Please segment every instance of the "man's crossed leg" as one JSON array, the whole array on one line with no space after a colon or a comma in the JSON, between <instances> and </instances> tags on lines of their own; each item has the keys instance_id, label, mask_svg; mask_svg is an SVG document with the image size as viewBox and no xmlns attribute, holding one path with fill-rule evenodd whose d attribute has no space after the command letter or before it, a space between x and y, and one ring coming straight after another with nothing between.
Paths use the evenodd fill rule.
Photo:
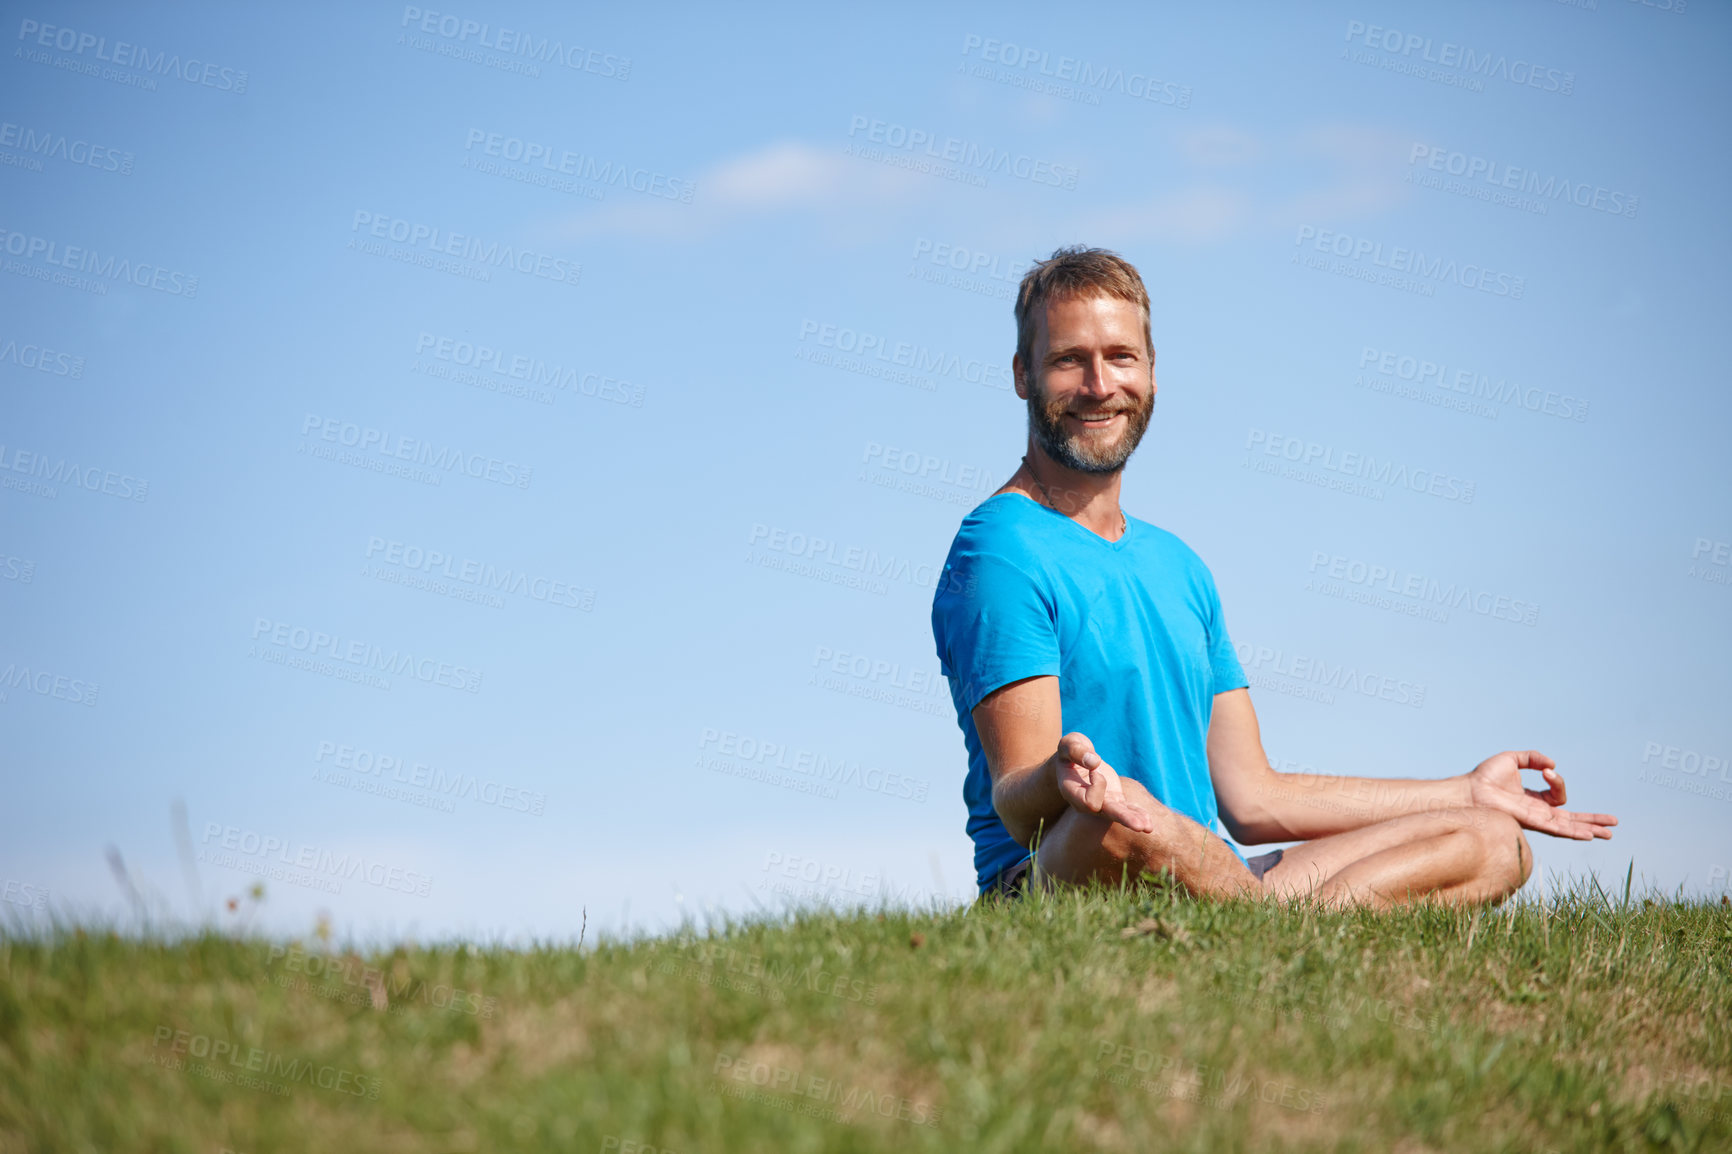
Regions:
<instances>
[{"instance_id":1,"label":"man's crossed leg","mask_svg":"<svg viewBox=\"0 0 1732 1154\"><path fill-rule=\"evenodd\" d=\"M1552 759L1533 749L1497 753L1464 775L1432 780L1278 774L1269 765L1247 689L1217 693L1207 735L1208 778L1227 829L1243 844L1297 841L1259 879L1210 828L1156 800L1140 781L1120 775L1099 756L1087 734L1059 734L1059 679L1045 675L1007 685L984 698L973 713L993 777L993 806L1013 839L1036 852L1030 879L1038 884L1136 881L1165 871L1194 896L1268 895L1379 908L1417 901L1478 905L1501 902L1521 887L1532 873L1533 857L1524 830L1586 842L1613 836L1614 815L1567 811L1565 782ZM1318 786L1364 801L1351 806L1319 804ZM1523 771L1540 773L1544 789L1525 788Z\"/></svg>"},{"instance_id":2,"label":"man's crossed leg","mask_svg":"<svg viewBox=\"0 0 1732 1154\"><path fill-rule=\"evenodd\" d=\"M1455 904L1496 904L1514 893L1529 877L1534 859L1520 824L1506 812L1475 806L1439 809L1395 817L1344 832L1316 838L1291 847L1259 881L1219 837L1193 820L1161 805L1135 780L1119 778L1125 802L1151 816L1152 830L1140 831L1102 814L1068 807L1037 841L1034 872L1037 883L1084 883L1092 879L1113 883L1168 871L1185 888L1198 896L1271 895L1284 899L1313 897L1328 904L1385 908L1420 898Z\"/></svg>"}]
</instances>

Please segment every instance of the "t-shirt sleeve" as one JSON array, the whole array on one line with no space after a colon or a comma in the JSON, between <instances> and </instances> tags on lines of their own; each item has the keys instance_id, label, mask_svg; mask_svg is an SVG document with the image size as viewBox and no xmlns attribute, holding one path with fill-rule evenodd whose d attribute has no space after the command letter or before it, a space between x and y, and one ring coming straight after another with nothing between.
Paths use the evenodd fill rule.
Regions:
<instances>
[{"instance_id":1,"label":"t-shirt sleeve","mask_svg":"<svg viewBox=\"0 0 1732 1154\"><path fill-rule=\"evenodd\" d=\"M933 621L935 638L945 673L955 680L956 694L965 710L972 710L984 696L1007 684L1030 677L1059 674L1060 663L1054 606L1037 581L1009 561L994 554L978 553L960 557L949 572L934 604Z\"/></svg>"},{"instance_id":2,"label":"t-shirt sleeve","mask_svg":"<svg viewBox=\"0 0 1732 1154\"><path fill-rule=\"evenodd\" d=\"M1211 613L1208 642L1213 682L1213 693L1217 694L1248 686L1248 681L1227 630L1218 593L1211 575L1207 583Z\"/></svg>"}]
</instances>

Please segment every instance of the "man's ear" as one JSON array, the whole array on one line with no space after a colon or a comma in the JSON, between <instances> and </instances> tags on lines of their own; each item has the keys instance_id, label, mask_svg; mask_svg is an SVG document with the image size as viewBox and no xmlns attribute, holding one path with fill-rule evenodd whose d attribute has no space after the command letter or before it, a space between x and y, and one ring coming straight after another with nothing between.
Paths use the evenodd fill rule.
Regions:
<instances>
[{"instance_id":1,"label":"man's ear","mask_svg":"<svg viewBox=\"0 0 1732 1154\"><path fill-rule=\"evenodd\" d=\"M1018 397L1024 400L1028 400L1028 394L1023 365L1019 354L1014 354L1012 362L1013 380L1014 389Z\"/></svg>"}]
</instances>

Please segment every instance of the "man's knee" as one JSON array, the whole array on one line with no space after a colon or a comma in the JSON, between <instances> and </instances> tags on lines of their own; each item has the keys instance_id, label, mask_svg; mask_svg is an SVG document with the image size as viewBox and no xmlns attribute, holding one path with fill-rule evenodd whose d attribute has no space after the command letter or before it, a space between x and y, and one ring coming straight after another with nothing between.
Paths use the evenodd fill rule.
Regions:
<instances>
[{"instance_id":1,"label":"man's knee","mask_svg":"<svg viewBox=\"0 0 1732 1154\"><path fill-rule=\"evenodd\" d=\"M1053 824L1043 842L1048 848L1041 869L1058 880L1080 882L1091 876L1110 881L1140 875L1149 856L1148 836L1106 817L1068 808ZM1141 783L1121 778L1125 800L1152 813L1159 804Z\"/></svg>"},{"instance_id":2,"label":"man's knee","mask_svg":"<svg viewBox=\"0 0 1732 1154\"><path fill-rule=\"evenodd\" d=\"M1108 821L1102 836L1102 846L1112 860L1119 863L1140 865L1149 848L1149 837L1117 822ZM1141 783L1121 777L1121 785L1126 802L1153 814L1159 804Z\"/></svg>"},{"instance_id":3,"label":"man's knee","mask_svg":"<svg viewBox=\"0 0 1732 1154\"><path fill-rule=\"evenodd\" d=\"M1501 811L1475 807L1466 812L1472 816L1472 828L1478 838L1488 874L1494 875L1492 880L1505 879L1512 881L1511 892L1525 883L1531 875L1533 863L1532 851L1522 828L1515 818Z\"/></svg>"},{"instance_id":4,"label":"man's knee","mask_svg":"<svg viewBox=\"0 0 1732 1154\"><path fill-rule=\"evenodd\" d=\"M1103 855L1111 865L1131 867L1133 873L1137 873L1146 849L1144 842L1145 836L1117 822L1108 822L1100 834L1100 845Z\"/></svg>"}]
</instances>

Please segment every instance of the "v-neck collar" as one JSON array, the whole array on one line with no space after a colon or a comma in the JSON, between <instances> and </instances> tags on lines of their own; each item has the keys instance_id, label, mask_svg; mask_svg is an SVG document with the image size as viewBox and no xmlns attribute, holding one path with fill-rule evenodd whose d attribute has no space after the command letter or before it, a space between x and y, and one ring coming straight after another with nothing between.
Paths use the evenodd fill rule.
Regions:
<instances>
[{"instance_id":1,"label":"v-neck collar","mask_svg":"<svg viewBox=\"0 0 1732 1154\"><path fill-rule=\"evenodd\" d=\"M1058 518L1069 525L1074 531L1085 535L1103 547L1116 551L1122 551L1132 534L1135 522L1126 514L1124 519L1125 529L1116 541L1109 540L1070 517L1020 492L1010 490L996 495L987 500L994 500L1000 497L1016 497L1027 501L1036 508L1047 514Z\"/></svg>"}]
</instances>

